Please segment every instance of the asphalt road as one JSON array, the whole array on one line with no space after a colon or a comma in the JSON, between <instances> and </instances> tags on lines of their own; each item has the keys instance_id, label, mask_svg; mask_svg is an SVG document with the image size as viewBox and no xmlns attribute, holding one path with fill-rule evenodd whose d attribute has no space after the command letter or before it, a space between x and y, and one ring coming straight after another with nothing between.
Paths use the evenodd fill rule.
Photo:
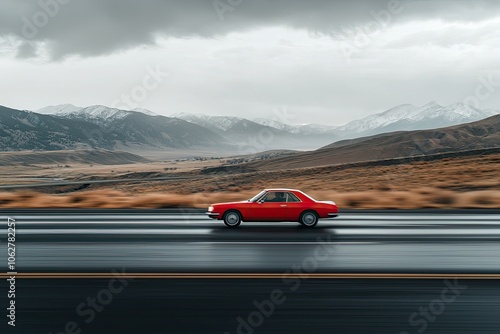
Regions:
<instances>
[{"instance_id":1,"label":"asphalt road","mask_svg":"<svg viewBox=\"0 0 500 334\"><path fill-rule=\"evenodd\" d=\"M18 272L108 272L113 269L125 268L129 272L266 272L281 273L301 265L314 272L416 273L500 273L500 214L467 214L395 213L390 214L356 213L343 213L339 218L321 221L315 229L302 228L298 223L244 223L237 229L227 229L221 221L214 221L195 211L132 211L128 213L97 211L26 212L10 214L16 221ZM1 244L0 263L6 263L5 243ZM0 217L4 222L6 227L7 217ZM0 232L5 235L5 228Z\"/></svg>"},{"instance_id":2,"label":"asphalt road","mask_svg":"<svg viewBox=\"0 0 500 334\"><path fill-rule=\"evenodd\" d=\"M500 284L496 281L401 280L324 280L302 279L298 287L279 280L208 280L204 279L186 280L132 280L119 292L108 295L110 280L67 279L63 280L33 279L17 280L17 323L15 328L6 326L4 314L0 322L0 332L36 334L58 333L121 334L134 333L141 334L266 333L321 334L325 333L402 334L426 333L431 334L498 334L500 327ZM272 292L281 294L270 306ZM456 285L456 292L447 289L449 284ZM89 306L89 300L95 299L95 306Z\"/></svg>"},{"instance_id":3,"label":"asphalt road","mask_svg":"<svg viewBox=\"0 0 500 334\"><path fill-rule=\"evenodd\" d=\"M7 217L16 219L16 261L18 276L16 284L17 327L0 327L2 333L327 333L500 333L500 279L453 279L460 274L486 275L500 273L500 213L491 211L468 214L461 212L435 213L431 211L401 212L366 212L344 213L337 219L321 221L315 229L306 229L294 223L244 223L236 230L225 228L221 222L208 219L195 210L158 210L150 211L128 210L21 210L1 213L2 225L0 251L0 263L7 263L5 238ZM219 274L275 274L275 279L263 278L132 278L134 274L180 273ZM22 273L59 275L99 273L106 275L99 279L65 278L23 278ZM342 274L346 273L367 275L365 279L317 278L323 274ZM0 294L3 299L7 292L6 280L1 279ZM420 274L435 274L436 279L415 279ZM367 278L386 273L388 278Z\"/></svg>"}]
</instances>

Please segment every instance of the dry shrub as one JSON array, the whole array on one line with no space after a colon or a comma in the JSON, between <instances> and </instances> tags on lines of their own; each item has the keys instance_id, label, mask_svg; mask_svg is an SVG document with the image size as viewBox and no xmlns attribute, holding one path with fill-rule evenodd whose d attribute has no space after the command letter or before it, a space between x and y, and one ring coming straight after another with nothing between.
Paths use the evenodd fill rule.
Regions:
<instances>
[{"instance_id":1,"label":"dry shrub","mask_svg":"<svg viewBox=\"0 0 500 334\"><path fill-rule=\"evenodd\" d=\"M2 206L7 205L13 201L11 194L7 193L0 193L0 206Z\"/></svg>"},{"instance_id":2,"label":"dry shrub","mask_svg":"<svg viewBox=\"0 0 500 334\"><path fill-rule=\"evenodd\" d=\"M68 198L68 202L75 207L80 207L84 208L88 207L93 208L119 208L128 207L129 197L120 192L112 190L96 190L94 191L85 192L64 196Z\"/></svg>"},{"instance_id":3,"label":"dry shrub","mask_svg":"<svg viewBox=\"0 0 500 334\"><path fill-rule=\"evenodd\" d=\"M422 201L422 197L420 194L408 191L391 191L387 192L376 192L371 195L377 198L377 202L369 208L394 209L399 209L397 208L406 209L412 209L418 207Z\"/></svg>"},{"instance_id":4,"label":"dry shrub","mask_svg":"<svg viewBox=\"0 0 500 334\"><path fill-rule=\"evenodd\" d=\"M214 193L206 193L184 194L181 195L177 194L165 194L161 193L149 194L138 197L131 198L131 206L141 208L155 208L178 207L184 207L205 208L214 203L221 202L239 201L248 199L256 193L251 194L244 192L233 193L218 192Z\"/></svg>"},{"instance_id":5,"label":"dry shrub","mask_svg":"<svg viewBox=\"0 0 500 334\"><path fill-rule=\"evenodd\" d=\"M457 204L458 205L463 208L500 208L500 191L488 190L481 191L473 191L465 193L461 195Z\"/></svg>"},{"instance_id":6,"label":"dry shrub","mask_svg":"<svg viewBox=\"0 0 500 334\"><path fill-rule=\"evenodd\" d=\"M375 189L378 191L387 192L385 191L389 191L394 188L390 185L379 184L375 186Z\"/></svg>"},{"instance_id":7,"label":"dry shrub","mask_svg":"<svg viewBox=\"0 0 500 334\"><path fill-rule=\"evenodd\" d=\"M338 194L337 197L336 202L340 207L353 208L367 208L372 207L374 203L377 199L372 196L371 192L350 192L352 193Z\"/></svg>"},{"instance_id":8,"label":"dry shrub","mask_svg":"<svg viewBox=\"0 0 500 334\"><path fill-rule=\"evenodd\" d=\"M141 196L132 198L130 205L131 207L142 208L155 208L178 207L192 207L192 199L189 199L190 195L161 194L160 194L148 194Z\"/></svg>"},{"instance_id":9,"label":"dry shrub","mask_svg":"<svg viewBox=\"0 0 500 334\"><path fill-rule=\"evenodd\" d=\"M18 199L25 200L27 201L33 198L35 198L39 196L39 193L32 191L18 191L20 192L16 192L15 194Z\"/></svg>"},{"instance_id":10,"label":"dry shrub","mask_svg":"<svg viewBox=\"0 0 500 334\"><path fill-rule=\"evenodd\" d=\"M455 203L457 199L455 194L450 194L448 195L444 194L442 195L438 195L434 196L434 203L437 203L435 204L440 205L448 207L452 207L454 203Z\"/></svg>"},{"instance_id":11,"label":"dry shrub","mask_svg":"<svg viewBox=\"0 0 500 334\"><path fill-rule=\"evenodd\" d=\"M0 207L7 208L123 208L131 207L142 208L188 207L197 208L204 208L214 203L246 200L255 195L259 190L255 190L232 192L204 192L189 194L161 193L137 193L130 195L119 191L109 190L96 190L71 194L54 195L32 192L6 192L0 193ZM427 208L500 208L500 192L492 190L485 191L457 192L428 187L404 191L381 191L377 190L353 192L324 191L305 191L318 200L334 200L341 208L378 209L404 209Z\"/></svg>"},{"instance_id":12,"label":"dry shrub","mask_svg":"<svg viewBox=\"0 0 500 334\"><path fill-rule=\"evenodd\" d=\"M15 192L13 193L8 193L11 200L8 204L4 205L4 207L18 208L19 207L39 208L54 207L66 207L65 203L66 199L61 197L53 196L46 194L34 192Z\"/></svg>"},{"instance_id":13,"label":"dry shrub","mask_svg":"<svg viewBox=\"0 0 500 334\"><path fill-rule=\"evenodd\" d=\"M418 193L422 195L429 195L433 194L436 190L436 188L428 187L417 187L419 188L415 188L414 191L416 193Z\"/></svg>"}]
</instances>

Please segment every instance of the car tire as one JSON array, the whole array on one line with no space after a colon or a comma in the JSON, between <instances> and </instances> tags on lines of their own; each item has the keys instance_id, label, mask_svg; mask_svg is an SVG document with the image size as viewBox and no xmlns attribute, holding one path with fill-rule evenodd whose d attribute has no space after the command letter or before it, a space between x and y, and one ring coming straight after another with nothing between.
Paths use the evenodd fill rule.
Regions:
<instances>
[{"instance_id":1,"label":"car tire","mask_svg":"<svg viewBox=\"0 0 500 334\"><path fill-rule=\"evenodd\" d=\"M242 219L241 215L238 211L234 210L230 210L224 213L223 220L225 225L230 228L237 227L241 224Z\"/></svg>"},{"instance_id":2,"label":"car tire","mask_svg":"<svg viewBox=\"0 0 500 334\"><path fill-rule=\"evenodd\" d=\"M299 219L299 223L303 226L308 228L316 226L319 220L319 218L318 214L314 211L306 211L301 214L301 215Z\"/></svg>"}]
</instances>

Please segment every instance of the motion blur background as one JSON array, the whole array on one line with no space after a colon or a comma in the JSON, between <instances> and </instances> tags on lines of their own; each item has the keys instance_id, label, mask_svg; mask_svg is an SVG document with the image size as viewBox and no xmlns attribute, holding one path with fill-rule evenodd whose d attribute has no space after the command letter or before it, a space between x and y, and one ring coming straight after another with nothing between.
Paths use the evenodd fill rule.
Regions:
<instances>
[{"instance_id":1,"label":"motion blur background","mask_svg":"<svg viewBox=\"0 0 500 334\"><path fill-rule=\"evenodd\" d=\"M16 219L17 327L8 326L2 333L387 333L495 333L499 332L500 146L500 42L500 3L492 0L465 1L365 0L354 1L244 0L184 1L0 0L0 220ZM295 223L244 223L234 231L204 216L205 208L215 202L244 200L269 187L298 188L319 200L335 200L341 209L340 216L308 230ZM8 274L1 273L1 295L9 290ZM1 242L0 263L7 264L7 244ZM7 226L1 232L7 241Z\"/></svg>"}]
</instances>

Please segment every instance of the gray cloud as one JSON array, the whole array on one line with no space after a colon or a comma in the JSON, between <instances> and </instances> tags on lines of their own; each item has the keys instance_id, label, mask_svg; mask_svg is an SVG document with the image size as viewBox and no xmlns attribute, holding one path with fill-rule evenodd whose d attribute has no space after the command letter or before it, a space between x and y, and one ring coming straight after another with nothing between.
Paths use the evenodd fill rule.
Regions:
<instances>
[{"instance_id":1,"label":"gray cloud","mask_svg":"<svg viewBox=\"0 0 500 334\"><path fill-rule=\"evenodd\" d=\"M35 47L31 44L27 42L24 42L20 44L17 50L17 57L20 58L32 58L37 56L37 51Z\"/></svg>"},{"instance_id":2,"label":"gray cloud","mask_svg":"<svg viewBox=\"0 0 500 334\"><path fill-rule=\"evenodd\" d=\"M422 105L432 100L447 104L464 101L479 89L488 89L488 97L480 100L480 108L500 109L500 74L497 67L500 54L500 1L402 1L401 13L390 16L390 24L375 27L375 32L363 40L362 32L375 20L374 11L385 21L390 0L353 0L347 1L307 0L240 0L215 0L234 4L221 22L212 0L39 0L0 0L0 72L5 79L0 84L3 97L0 103L21 109L36 109L49 105L68 103L83 106L98 104L109 105L141 83L149 68L159 67L171 75L138 105L165 115L180 112L200 112L215 115L269 117L276 109L285 108L294 117L289 122L300 123L319 122L338 125L404 103ZM51 19L41 8L53 1L67 1ZM48 20L31 32L26 21L43 20L45 15ZM23 27L32 36L23 37Z\"/></svg>"},{"instance_id":3,"label":"gray cloud","mask_svg":"<svg viewBox=\"0 0 500 334\"><path fill-rule=\"evenodd\" d=\"M22 41L17 52L19 57L33 56L33 47L27 46L26 42L43 43L54 60L68 55L93 56L113 53L143 45L154 45L157 36L188 38L192 36L210 37L258 27L275 26L286 26L304 29L321 34L336 34L346 28L351 28L362 25L374 19L372 13L387 10L390 0L333 1L329 0L215 0L227 5L222 21L212 0L41 0L10 1L0 1L0 37L15 35ZM487 0L465 1L454 1L450 0L434 1L400 0L404 7L401 14L391 17L391 21L398 21L436 18L465 21L483 20L487 17L498 15L500 7L499 1Z\"/></svg>"}]
</instances>

